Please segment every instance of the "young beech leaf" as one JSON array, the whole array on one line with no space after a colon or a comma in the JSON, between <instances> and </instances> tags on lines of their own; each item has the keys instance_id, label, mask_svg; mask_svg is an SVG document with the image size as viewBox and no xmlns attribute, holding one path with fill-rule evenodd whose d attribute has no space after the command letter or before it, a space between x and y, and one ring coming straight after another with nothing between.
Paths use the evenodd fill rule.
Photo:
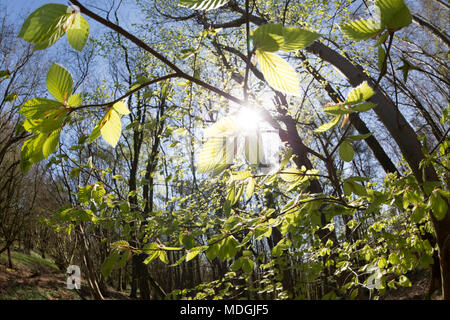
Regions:
<instances>
[{"instance_id":1,"label":"young beech leaf","mask_svg":"<svg viewBox=\"0 0 450 320\"><path fill-rule=\"evenodd\" d=\"M204 10L206 11L216 9L226 4L229 0L180 0L179 5L183 7L185 7L196 10Z\"/></svg>"},{"instance_id":2,"label":"young beech leaf","mask_svg":"<svg viewBox=\"0 0 450 320\"><path fill-rule=\"evenodd\" d=\"M255 179L253 178L249 178L246 189L245 191L247 200L250 199L253 195L255 188Z\"/></svg>"},{"instance_id":3,"label":"young beech leaf","mask_svg":"<svg viewBox=\"0 0 450 320\"><path fill-rule=\"evenodd\" d=\"M376 0L376 6L379 11L379 13L382 25L386 27L390 30L395 30L400 29L409 25L412 21L412 16L408 8L403 0Z\"/></svg>"},{"instance_id":4,"label":"young beech leaf","mask_svg":"<svg viewBox=\"0 0 450 320\"><path fill-rule=\"evenodd\" d=\"M120 102L116 102L112 107L115 111L121 115L127 115L131 112L130 111L127 106L123 102L119 101Z\"/></svg>"},{"instance_id":5,"label":"young beech leaf","mask_svg":"<svg viewBox=\"0 0 450 320\"><path fill-rule=\"evenodd\" d=\"M80 106L82 102L82 93L77 93L79 94L74 94L69 97L68 102L69 106L74 107Z\"/></svg>"},{"instance_id":6,"label":"young beech leaf","mask_svg":"<svg viewBox=\"0 0 450 320\"><path fill-rule=\"evenodd\" d=\"M281 24L264 24L253 31L252 38L255 46L258 50L268 52L274 52L280 50L285 40L283 33L283 28Z\"/></svg>"},{"instance_id":7,"label":"young beech leaf","mask_svg":"<svg viewBox=\"0 0 450 320\"><path fill-rule=\"evenodd\" d=\"M121 120L119 114L112 107L106 114L101 124L100 129L101 134L105 141L109 143L112 147L116 146L120 138L122 128L121 127Z\"/></svg>"},{"instance_id":8,"label":"young beech leaf","mask_svg":"<svg viewBox=\"0 0 450 320\"><path fill-rule=\"evenodd\" d=\"M85 18L78 13L70 15L69 21L71 22L70 26L67 31L67 39L69 43L75 50L82 51L86 43L89 36L89 25Z\"/></svg>"},{"instance_id":9,"label":"young beech leaf","mask_svg":"<svg viewBox=\"0 0 450 320\"><path fill-rule=\"evenodd\" d=\"M35 135L24 142L21 151L21 161L20 165L23 172L27 172L31 167L34 164L43 160L44 159L43 150L43 146L47 138L45 134L38 134L40 135Z\"/></svg>"},{"instance_id":10,"label":"young beech leaf","mask_svg":"<svg viewBox=\"0 0 450 320\"><path fill-rule=\"evenodd\" d=\"M47 114L62 107L62 103L61 102L48 99L44 98L33 98L24 103L24 104L20 109L19 113L26 117L28 119L38 120L39 119L44 119Z\"/></svg>"},{"instance_id":11,"label":"young beech leaf","mask_svg":"<svg viewBox=\"0 0 450 320\"><path fill-rule=\"evenodd\" d=\"M342 117L342 115L336 115L331 121L327 123L322 125L313 131L316 133L324 132L331 129L332 128L338 124Z\"/></svg>"},{"instance_id":12,"label":"young beech leaf","mask_svg":"<svg viewBox=\"0 0 450 320\"><path fill-rule=\"evenodd\" d=\"M261 50L256 50L256 56L260 67L265 79L271 87L279 91L296 95L300 94L299 93L299 86L297 74L295 70L284 60L280 57L274 53L270 52L266 52Z\"/></svg>"},{"instance_id":13,"label":"young beech leaf","mask_svg":"<svg viewBox=\"0 0 450 320\"><path fill-rule=\"evenodd\" d=\"M430 196L429 203L431 207L433 213L436 218L436 219L440 220L444 219L447 213L448 209L448 205L446 199L443 198L440 194L437 188L431 194Z\"/></svg>"},{"instance_id":14,"label":"young beech leaf","mask_svg":"<svg viewBox=\"0 0 450 320\"><path fill-rule=\"evenodd\" d=\"M359 112L365 112L370 110L376 107L376 104L369 102L366 102L362 103L352 106L352 110Z\"/></svg>"},{"instance_id":15,"label":"young beech leaf","mask_svg":"<svg viewBox=\"0 0 450 320\"><path fill-rule=\"evenodd\" d=\"M73 90L73 80L71 75L65 68L58 64L53 63L48 72L46 80L47 87L49 91L58 101L62 102L66 102L72 94Z\"/></svg>"},{"instance_id":16,"label":"young beech leaf","mask_svg":"<svg viewBox=\"0 0 450 320\"><path fill-rule=\"evenodd\" d=\"M379 23L372 19L362 19L340 25L340 27L345 36L346 36L352 40L357 41L366 40L378 34L382 29Z\"/></svg>"},{"instance_id":17,"label":"young beech leaf","mask_svg":"<svg viewBox=\"0 0 450 320\"><path fill-rule=\"evenodd\" d=\"M59 139L61 131L61 128L50 133L45 141L43 145L43 149L42 150L44 158L46 158L51 154L57 149L59 143Z\"/></svg>"},{"instance_id":18,"label":"young beech leaf","mask_svg":"<svg viewBox=\"0 0 450 320\"><path fill-rule=\"evenodd\" d=\"M280 50L287 51L293 51L306 48L314 42L314 41L320 37L320 34L310 31L303 29L292 27L285 27L283 29L284 43L281 45Z\"/></svg>"},{"instance_id":19,"label":"young beech leaf","mask_svg":"<svg viewBox=\"0 0 450 320\"><path fill-rule=\"evenodd\" d=\"M347 162L351 162L353 159L354 155L354 151L350 143L346 141L343 141L339 147L339 154L342 160L346 161Z\"/></svg>"},{"instance_id":20,"label":"young beech leaf","mask_svg":"<svg viewBox=\"0 0 450 320\"><path fill-rule=\"evenodd\" d=\"M23 24L18 36L28 42L35 43L35 50L43 49L48 47L55 43L64 33L67 20L71 15L67 12L67 6L60 4L47 4L37 9L32 13L28 17Z\"/></svg>"},{"instance_id":21,"label":"young beech leaf","mask_svg":"<svg viewBox=\"0 0 450 320\"><path fill-rule=\"evenodd\" d=\"M362 83L357 87L351 90L348 95L344 103L352 105L360 103L369 99L374 95L374 92L372 88L368 85L367 81L365 81Z\"/></svg>"},{"instance_id":22,"label":"young beech leaf","mask_svg":"<svg viewBox=\"0 0 450 320\"><path fill-rule=\"evenodd\" d=\"M333 105L335 106L330 106L323 109L324 112L330 114L336 115L340 115L354 113L355 111L356 110L346 108L345 106L341 105Z\"/></svg>"}]
</instances>

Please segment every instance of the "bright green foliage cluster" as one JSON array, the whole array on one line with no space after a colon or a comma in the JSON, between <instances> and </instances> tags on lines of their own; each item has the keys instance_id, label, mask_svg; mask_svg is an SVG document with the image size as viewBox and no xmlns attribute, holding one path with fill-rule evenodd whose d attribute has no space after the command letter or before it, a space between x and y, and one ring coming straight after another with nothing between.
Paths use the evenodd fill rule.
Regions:
<instances>
[{"instance_id":1,"label":"bright green foliage cluster","mask_svg":"<svg viewBox=\"0 0 450 320\"><path fill-rule=\"evenodd\" d=\"M23 128L34 135L23 144L21 155L21 167L23 171L28 171L32 165L46 158L56 150L58 145L61 131L68 117L68 110L80 103L81 97L79 94L72 94L73 90L73 80L71 74L64 68L57 64L53 64L50 69L47 75L47 87L49 91L56 100L52 100L44 98L34 98L28 101L21 107L20 112L26 118L23 124Z\"/></svg>"},{"instance_id":2,"label":"bright green foliage cluster","mask_svg":"<svg viewBox=\"0 0 450 320\"><path fill-rule=\"evenodd\" d=\"M386 30L385 34L398 30L409 25L412 21L412 17L410 12L403 0L377 0L376 3L377 13L379 21L372 19L363 19L354 21L341 25L341 29L346 36L355 41L367 40L367 39L381 35L382 38L387 36L381 34Z\"/></svg>"},{"instance_id":3,"label":"bright green foliage cluster","mask_svg":"<svg viewBox=\"0 0 450 320\"><path fill-rule=\"evenodd\" d=\"M283 59L273 52L280 51L288 52L303 49L312 43L321 36L314 32L298 28L290 27L284 27L280 24L267 24L258 28L252 33L252 37L256 52L257 61L266 80L271 87L282 92L298 95L299 91L298 79L296 71Z\"/></svg>"},{"instance_id":4,"label":"bright green foliage cluster","mask_svg":"<svg viewBox=\"0 0 450 320\"><path fill-rule=\"evenodd\" d=\"M55 43L67 32L67 38L71 46L78 51L82 50L89 36L89 24L80 14L75 8L59 4L46 4L35 11L26 19L20 31L19 36L27 41L35 44L34 50L40 50L45 49L51 46Z\"/></svg>"}]
</instances>

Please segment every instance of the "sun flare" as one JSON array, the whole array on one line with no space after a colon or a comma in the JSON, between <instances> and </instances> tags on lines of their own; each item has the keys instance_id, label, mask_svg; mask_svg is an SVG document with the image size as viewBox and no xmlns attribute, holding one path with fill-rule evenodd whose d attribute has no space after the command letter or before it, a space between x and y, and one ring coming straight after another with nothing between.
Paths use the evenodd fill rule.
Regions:
<instances>
[{"instance_id":1,"label":"sun flare","mask_svg":"<svg viewBox=\"0 0 450 320\"><path fill-rule=\"evenodd\" d=\"M254 132L258 130L263 120L259 112L254 108L249 107L247 106L243 106L235 115L236 121L240 129L241 130L245 133L250 133Z\"/></svg>"}]
</instances>

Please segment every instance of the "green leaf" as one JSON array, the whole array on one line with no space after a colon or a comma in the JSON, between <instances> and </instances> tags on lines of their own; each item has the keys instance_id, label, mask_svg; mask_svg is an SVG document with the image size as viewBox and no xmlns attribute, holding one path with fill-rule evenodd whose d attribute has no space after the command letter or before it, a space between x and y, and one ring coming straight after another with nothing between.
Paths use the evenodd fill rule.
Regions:
<instances>
[{"instance_id":1,"label":"green leaf","mask_svg":"<svg viewBox=\"0 0 450 320\"><path fill-rule=\"evenodd\" d=\"M206 11L216 9L224 5L230 1L228 0L180 0L179 5L183 7L185 7L196 10L204 10Z\"/></svg>"},{"instance_id":2,"label":"green leaf","mask_svg":"<svg viewBox=\"0 0 450 320\"><path fill-rule=\"evenodd\" d=\"M220 242L218 242L213 245L209 246L209 247L206 252L206 257L210 260L212 260L218 256L220 249Z\"/></svg>"},{"instance_id":3,"label":"green leaf","mask_svg":"<svg viewBox=\"0 0 450 320\"><path fill-rule=\"evenodd\" d=\"M101 120L94 128L89 138L88 144L89 142L89 144L93 142L101 136L101 134L100 127L102 122Z\"/></svg>"},{"instance_id":4,"label":"green leaf","mask_svg":"<svg viewBox=\"0 0 450 320\"><path fill-rule=\"evenodd\" d=\"M337 115L339 116L335 116L331 121L327 123L322 125L313 131L313 132L318 133L324 132L331 129L332 128L338 124L342 117L342 115Z\"/></svg>"},{"instance_id":5,"label":"green leaf","mask_svg":"<svg viewBox=\"0 0 450 320\"><path fill-rule=\"evenodd\" d=\"M239 181L240 180L244 180L252 176L251 171L235 171L231 173L232 175L232 179L235 180Z\"/></svg>"},{"instance_id":6,"label":"green leaf","mask_svg":"<svg viewBox=\"0 0 450 320\"><path fill-rule=\"evenodd\" d=\"M370 110L376 107L376 104L369 102L366 102L362 103L352 106L352 109L358 112L365 112Z\"/></svg>"},{"instance_id":7,"label":"green leaf","mask_svg":"<svg viewBox=\"0 0 450 320\"><path fill-rule=\"evenodd\" d=\"M159 254L159 257L160 261L161 261L166 264L169 264L169 261L166 251L161 250Z\"/></svg>"},{"instance_id":8,"label":"green leaf","mask_svg":"<svg viewBox=\"0 0 450 320\"><path fill-rule=\"evenodd\" d=\"M406 287L410 287L411 285L411 281L406 277L407 276L401 275L399 279L399 285Z\"/></svg>"},{"instance_id":9,"label":"green leaf","mask_svg":"<svg viewBox=\"0 0 450 320\"><path fill-rule=\"evenodd\" d=\"M284 42L283 28L281 24L266 24L259 27L253 31L252 37L254 44L255 48L262 51L269 52L274 52L280 50L280 49Z\"/></svg>"},{"instance_id":10,"label":"green leaf","mask_svg":"<svg viewBox=\"0 0 450 320\"><path fill-rule=\"evenodd\" d=\"M43 145L46 139L45 134L40 134L32 137L25 141L22 147L21 152L21 169L23 172L27 172L33 164L38 162L44 159L44 156L42 151Z\"/></svg>"},{"instance_id":11,"label":"green leaf","mask_svg":"<svg viewBox=\"0 0 450 320\"><path fill-rule=\"evenodd\" d=\"M59 4L46 4L30 14L23 24L18 36L29 42L36 44L34 49L37 50L49 47L61 38L65 31L67 19L71 16L67 11L67 6Z\"/></svg>"},{"instance_id":12,"label":"green leaf","mask_svg":"<svg viewBox=\"0 0 450 320\"><path fill-rule=\"evenodd\" d=\"M306 48L310 45L317 39L322 35L314 32L299 28L291 27L286 27L282 29L284 38L284 42L279 49L285 51L293 51Z\"/></svg>"},{"instance_id":13,"label":"green leaf","mask_svg":"<svg viewBox=\"0 0 450 320\"><path fill-rule=\"evenodd\" d=\"M109 143L112 147L116 146L120 138L121 134L121 121L119 115L112 107L106 114L101 124L100 129L101 134L104 140Z\"/></svg>"},{"instance_id":14,"label":"green leaf","mask_svg":"<svg viewBox=\"0 0 450 320\"><path fill-rule=\"evenodd\" d=\"M0 70L0 80L2 80L10 77L11 74L9 70Z\"/></svg>"},{"instance_id":15,"label":"green leaf","mask_svg":"<svg viewBox=\"0 0 450 320\"><path fill-rule=\"evenodd\" d=\"M12 102L18 98L18 97L17 93L14 92L8 95L4 98L5 102Z\"/></svg>"},{"instance_id":16,"label":"green leaf","mask_svg":"<svg viewBox=\"0 0 450 320\"><path fill-rule=\"evenodd\" d=\"M19 113L26 117L28 119L42 119L46 116L51 112L58 109L62 108L62 103L60 102L44 98L33 98L24 103L24 104L20 109Z\"/></svg>"},{"instance_id":17,"label":"green leaf","mask_svg":"<svg viewBox=\"0 0 450 320\"><path fill-rule=\"evenodd\" d=\"M367 100L373 96L374 92L372 88L368 85L367 81L365 81L362 83L357 87L351 90L347 97L347 98L344 103L344 104L348 104L352 105L360 103Z\"/></svg>"},{"instance_id":18,"label":"green leaf","mask_svg":"<svg viewBox=\"0 0 450 320\"><path fill-rule=\"evenodd\" d=\"M299 178L304 176L305 171L295 168L287 168L285 169L279 173L279 177L285 181L291 183L297 181Z\"/></svg>"},{"instance_id":19,"label":"green leaf","mask_svg":"<svg viewBox=\"0 0 450 320\"><path fill-rule=\"evenodd\" d=\"M409 76L409 71L414 70L419 70L421 69L413 65L407 60L403 57L402 56L401 60L403 63L404 64L396 69L397 70L401 70L403 74L403 78L405 83L407 82L408 74Z\"/></svg>"},{"instance_id":20,"label":"green leaf","mask_svg":"<svg viewBox=\"0 0 450 320\"><path fill-rule=\"evenodd\" d=\"M244 272L248 274L251 274L253 272L254 268L254 263L251 259L245 258L239 258L242 260L241 263L241 267Z\"/></svg>"},{"instance_id":21,"label":"green leaf","mask_svg":"<svg viewBox=\"0 0 450 320\"><path fill-rule=\"evenodd\" d=\"M53 63L48 72L46 81L47 87L49 91L57 100L61 102L65 102L71 96L73 89L73 80L71 74L63 67L58 64Z\"/></svg>"},{"instance_id":22,"label":"green leaf","mask_svg":"<svg viewBox=\"0 0 450 320\"><path fill-rule=\"evenodd\" d=\"M412 17L410 12L408 8L405 4L403 0L377 0L376 5L379 10L379 13L382 25L387 27L390 30L396 30L404 27L409 25L412 21Z\"/></svg>"},{"instance_id":23,"label":"green leaf","mask_svg":"<svg viewBox=\"0 0 450 320\"><path fill-rule=\"evenodd\" d=\"M118 261L120 256L120 252L116 249L111 252L111 253L105 260L101 266L101 271L105 278L108 278L112 271L115 265Z\"/></svg>"},{"instance_id":24,"label":"green leaf","mask_svg":"<svg viewBox=\"0 0 450 320\"><path fill-rule=\"evenodd\" d=\"M69 97L68 102L69 106L74 107L80 106L82 102L82 93L77 93L79 94L74 94Z\"/></svg>"},{"instance_id":25,"label":"green leaf","mask_svg":"<svg viewBox=\"0 0 450 320\"><path fill-rule=\"evenodd\" d=\"M346 138L347 140L354 141L358 141L366 139L374 134L373 133L374 132L369 133L360 135L350 136Z\"/></svg>"},{"instance_id":26,"label":"green leaf","mask_svg":"<svg viewBox=\"0 0 450 320\"><path fill-rule=\"evenodd\" d=\"M440 194L438 189L435 189L431 194L430 196L429 203L431 207L433 213L436 218L436 219L440 220L444 219L447 213L448 209L448 205L446 199L442 198Z\"/></svg>"},{"instance_id":27,"label":"green leaf","mask_svg":"<svg viewBox=\"0 0 450 320\"><path fill-rule=\"evenodd\" d=\"M112 107L118 114L122 115L126 115L130 114L130 111L127 106L123 102L119 101L120 102L116 102Z\"/></svg>"},{"instance_id":28,"label":"green leaf","mask_svg":"<svg viewBox=\"0 0 450 320\"><path fill-rule=\"evenodd\" d=\"M253 195L255 188L255 180L254 178L250 178L248 181L245 193L246 193L246 196L247 200L250 199Z\"/></svg>"},{"instance_id":29,"label":"green leaf","mask_svg":"<svg viewBox=\"0 0 450 320\"><path fill-rule=\"evenodd\" d=\"M398 254L394 253L391 253L388 258L389 262L393 265L399 265L401 262L399 257Z\"/></svg>"},{"instance_id":30,"label":"green leaf","mask_svg":"<svg viewBox=\"0 0 450 320\"><path fill-rule=\"evenodd\" d=\"M340 25L340 27L345 36L349 38L354 41L366 40L373 37L379 33L382 29L380 25L375 20L371 19L362 19Z\"/></svg>"},{"instance_id":31,"label":"green leaf","mask_svg":"<svg viewBox=\"0 0 450 320\"><path fill-rule=\"evenodd\" d=\"M46 158L51 154L57 149L59 143L59 139L61 131L61 129L52 132L45 141L43 145L43 149L42 150L44 158Z\"/></svg>"},{"instance_id":32,"label":"green leaf","mask_svg":"<svg viewBox=\"0 0 450 320\"><path fill-rule=\"evenodd\" d=\"M186 256L186 262L187 262L193 259L200 253L204 251L209 248L206 246L199 246L201 247L197 247L190 249Z\"/></svg>"},{"instance_id":33,"label":"green leaf","mask_svg":"<svg viewBox=\"0 0 450 320\"><path fill-rule=\"evenodd\" d=\"M378 261L378 267L381 269L385 269L383 268L387 267L388 264L385 258L383 257L381 257Z\"/></svg>"},{"instance_id":34,"label":"green leaf","mask_svg":"<svg viewBox=\"0 0 450 320\"><path fill-rule=\"evenodd\" d=\"M350 143L346 141L343 141L339 147L339 154L342 160L346 161L347 162L351 162L353 159L354 155L354 151Z\"/></svg>"},{"instance_id":35,"label":"green leaf","mask_svg":"<svg viewBox=\"0 0 450 320\"><path fill-rule=\"evenodd\" d=\"M377 65L379 70L382 72L386 65L385 62L386 56L386 52L382 46L380 46L382 45L378 46L378 53L377 58L378 56Z\"/></svg>"},{"instance_id":36,"label":"green leaf","mask_svg":"<svg viewBox=\"0 0 450 320\"><path fill-rule=\"evenodd\" d=\"M425 253L421 255L419 262L422 267L422 268L426 269L427 268L434 263L434 260L432 256L428 254Z\"/></svg>"},{"instance_id":37,"label":"green leaf","mask_svg":"<svg viewBox=\"0 0 450 320\"><path fill-rule=\"evenodd\" d=\"M295 70L284 60L274 53L261 51L262 50L256 50L256 56L260 67L265 79L271 87L279 91L296 95L300 94L297 74Z\"/></svg>"},{"instance_id":38,"label":"green leaf","mask_svg":"<svg viewBox=\"0 0 450 320\"><path fill-rule=\"evenodd\" d=\"M336 105L328 107L327 107L323 109L324 112L329 114L336 115L350 114L356 112L355 110L346 108L345 106L341 105Z\"/></svg>"},{"instance_id":39,"label":"green leaf","mask_svg":"<svg viewBox=\"0 0 450 320\"><path fill-rule=\"evenodd\" d=\"M366 188L362 185L356 182L351 180L352 179L348 179L344 182L343 186L344 192L347 196L350 196L353 192L355 195L362 196L367 196L368 194Z\"/></svg>"},{"instance_id":40,"label":"green leaf","mask_svg":"<svg viewBox=\"0 0 450 320\"><path fill-rule=\"evenodd\" d=\"M218 255L221 260L223 261L226 259L233 259L239 249L238 247L239 243L233 236L231 236L224 240L224 241L220 248Z\"/></svg>"},{"instance_id":41,"label":"green leaf","mask_svg":"<svg viewBox=\"0 0 450 320\"><path fill-rule=\"evenodd\" d=\"M82 51L86 43L89 36L89 24L86 20L81 14L75 12L68 20L72 23L67 31L67 39L69 43L75 50Z\"/></svg>"},{"instance_id":42,"label":"green leaf","mask_svg":"<svg viewBox=\"0 0 450 320\"><path fill-rule=\"evenodd\" d=\"M161 251L156 250L152 252L151 252L147 258L142 262L145 264L147 264L159 257L159 256L161 252Z\"/></svg>"},{"instance_id":43,"label":"green leaf","mask_svg":"<svg viewBox=\"0 0 450 320\"><path fill-rule=\"evenodd\" d=\"M242 263L242 259L240 258L236 260L230 265L230 269L233 271L237 271L241 269Z\"/></svg>"},{"instance_id":44,"label":"green leaf","mask_svg":"<svg viewBox=\"0 0 450 320\"><path fill-rule=\"evenodd\" d=\"M187 249L189 250L190 249L194 246L195 242L195 239L193 235L186 233L181 233L179 237L179 240L182 245Z\"/></svg>"},{"instance_id":45,"label":"green leaf","mask_svg":"<svg viewBox=\"0 0 450 320\"><path fill-rule=\"evenodd\" d=\"M129 259L130 259L131 255L131 251L127 250L123 251L122 252L120 258L120 259L115 266L118 269L125 267L126 264Z\"/></svg>"}]
</instances>

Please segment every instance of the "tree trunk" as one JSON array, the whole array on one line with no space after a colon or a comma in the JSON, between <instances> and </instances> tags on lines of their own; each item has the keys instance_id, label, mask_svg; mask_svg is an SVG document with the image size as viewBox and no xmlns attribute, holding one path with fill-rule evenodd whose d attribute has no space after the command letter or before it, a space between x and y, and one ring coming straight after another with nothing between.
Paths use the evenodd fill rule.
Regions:
<instances>
[{"instance_id":1,"label":"tree trunk","mask_svg":"<svg viewBox=\"0 0 450 320\"><path fill-rule=\"evenodd\" d=\"M79 242L82 246L82 251L83 263L87 271L88 275L88 283L92 294L95 300L104 300L104 298L96 280L95 271L91 260L89 255L90 253L89 247L84 230L82 226L78 226L79 236L80 237Z\"/></svg>"},{"instance_id":2,"label":"tree trunk","mask_svg":"<svg viewBox=\"0 0 450 320\"><path fill-rule=\"evenodd\" d=\"M11 254L10 246L7 247L8 264L8 268L12 269L13 267L12 261Z\"/></svg>"}]
</instances>

